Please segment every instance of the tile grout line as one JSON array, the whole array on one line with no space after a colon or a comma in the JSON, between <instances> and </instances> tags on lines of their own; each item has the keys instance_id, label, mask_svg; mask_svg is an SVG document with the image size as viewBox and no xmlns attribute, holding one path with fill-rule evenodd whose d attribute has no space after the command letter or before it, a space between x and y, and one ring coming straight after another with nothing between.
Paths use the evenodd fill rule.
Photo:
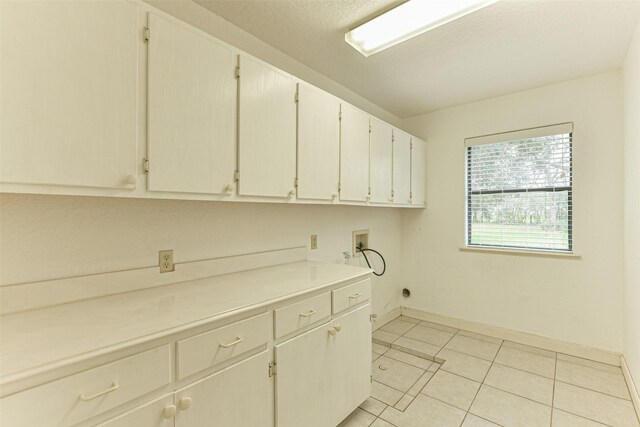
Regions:
<instances>
[{"instance_id":1,"label":"tile grout line","mask_svg":"<svg viewBox=\"0 0 640 427\"><path fill-rule=\"evenodd\" d=\"M630 399L622 398L618 396L611 395L611 394L596 390L586 387L567 382L567 381L558 380L554 380L554 382L557 382L575 387L604 395L613 398L621 400L632 403Z\"/></svg>"},{"instance_id":2,"label":"tile grout line","mask_svg":"<svg viewBox=\"0 0 640 427\"><path fill-rule=\"evenodd\" d=\"M415 396L411 396L409 395L411 397L411 401L410 403L406 405L405 409L400 412L405 412L413 402L415 399L421 392L431 379L435 376L435 372L433 372L433 373L422 388L422 389L418 390L418 392ZM428 372L428 368L424 369L424 373L413 383L411 387L407 390L396 404L406 396L408 395L408 392L417 382L421 380L424 375ZM420 325L420 323L417 323L404 333L400 335L400 339L402 337L409 338L405 335L416 327ZM434 355L430 361L431 363L429 367L431 367L434 363L438 363L434 361L435 355ZM405 352L396 348L395 349L395 350L409 355L413 355L411 353ZM405 363L411 366L416 366L406 362L399 360L397 361L404 363ZM430 360L419 356L414 355L412 356L418 357L425 360ZM386 356L394 360L398 360L392 357L388 356ZM395 408L395 405L391 406L395 409L399 410L400 409ZM417 367L417 368L422 369L422 368ZM406 323L410 323L412 322L408 322ZM419 341L421 340L417 340L415 341Z\"/></svg>"},{"instance_id":3,"label":"tile grout line","mask_svg":"<svg viewBox=\"0 0 640 427\"><path fill-rule=\"evenodd\" d=\"M494 362L494 364L500 366L511 369L538 377L549 380L554 381L556 380L554 379L556 378L551 378L547 376L532 372L516 367L508 365L498 362ZM554 377L555 377L555 373L554 372Z\"/></svg>"},{"instance_id":4,"label":"tile grout line","mask_svg":"<svg viewBox=\"0 0 640 427\"><path fill-rule=\"evenodd\" d=\"M502 340L496 352L490 365L481 382L480 381L480 386L476 392L462 421L463 424L465 420L470 412L472 406L475 401L480 390L484 384L485 381L488 374L495 363L495 360L502 347L504 343L504 340ZM476 414L471 414L474 415Z\"/></svg>"},{"instance_id":5,"label":"tile grout line","mask_svg":"<svg viewBox=\"0 0 640 427\"><path fill-rule=\"evenodd\" d=\"M558 359L557 354L557 352L555 357L554 364L554 371L553 386L552 391L551 412L551 419L550 426L554 425L553 424L554 409L555 397L555 390L557 374L557 363Z\"/></svg>"},{"instance_id":6,"label":"tile grout line","mask_svg":"<svg viewBox=\"0 0 640 427\"><path fill-rule=\"evenodd\" d=\"M408 392L427 372L431 372L426 369L425 369L423 374L418 378L406 392L404 392L401 390L396 389L386 384L382 383L380 384L383 384L388 387L392 389L403 393L403 396L393 405L389 405L386 407L390 407L397 410L401 412L405 412L413 402L417 396L421 393L424 388L435 375L437 371L433 372L431 376L427 382L418 392L415 396L411 396L409 395L411 398L411 402L406 406L404 410L401 411L397 408L395 408L395 405L406 396L408 395ZM417 323L408 330L402 334L395 340L390 343L389 348L410 355L421 358L427 360L429 360L431 363L430 367L435 363L439 364L440 366L444 365L439 363L434 360L436 356L434 355L431 359L427 359L423 357L412 354L403 350L391 347L392 344L400 338L402 337L409 338L404 336L416 327L420 325L421 325L421 323ZM407 362L395 359L392 357L386 356L388 357L399 362L404 363L408 365L413 366L419 369L423 369L419 367L417 367ZM446 345L460 330L457 330L445 344ZM443 346L439 348L439 350L435 353L437 354L445 347ZM381 418L383 421L387 422L387 421ZM417 341L424 342L420 340L419 340L415 340ZM430 343L426 343L432 345L434 345ZM447 402L443 402L441 403L445 403ZM411 322L406 322L409 323ZM434 347L436 346L435 344Z\"/></svg>"},{"instance_id":7,"label":"tile grout line","mask_svg":"<svg viewBox=\"0 0 640 427\"><path fill-rule=\"evenodd\" d=\"M586 417L582 415L579 415L564 409L558 408L553 408L558 410L574 416L582 420L586 420L595 423L608 427L616 427L613 425L604 423L604 422L596 420Z\"/></svg>"}]
</instances>

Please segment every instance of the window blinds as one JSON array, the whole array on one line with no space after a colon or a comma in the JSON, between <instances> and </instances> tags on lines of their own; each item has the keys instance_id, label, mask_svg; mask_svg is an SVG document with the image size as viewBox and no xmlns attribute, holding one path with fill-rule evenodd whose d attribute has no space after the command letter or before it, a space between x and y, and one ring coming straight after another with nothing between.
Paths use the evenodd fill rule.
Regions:
<instances>
[{"instance_id":1,"label":"window blinds","mask_svg":"<svg viewBox=\"0 0 640 427\"><path fill-rule=\"evenodd\" d=\"M465 140L466 152L467 204L466 239L467 246L492 247L571 252L573 248L572 235L572 123L551 126L473 138Z\"/></svg>"}]
</instances>

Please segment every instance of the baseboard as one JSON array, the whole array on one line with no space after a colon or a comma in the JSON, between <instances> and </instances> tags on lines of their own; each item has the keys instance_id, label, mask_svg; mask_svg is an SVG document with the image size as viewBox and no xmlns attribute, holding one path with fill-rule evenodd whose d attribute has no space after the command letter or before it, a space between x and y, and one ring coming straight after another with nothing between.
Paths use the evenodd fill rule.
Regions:
<instances>
[{"instance_id":1,"label":"baseboard","mask_svg":"<svg viewBox=\"0 0 640 427\"><path fill-rule=\"evenodd\" d=\"M636 413L640 421L640 393L635 381L634 380L625 359L624 354L621 357L621 367L625 380L627 384Z\"/></svg>"},{"instance_id":2,"label":"baseboard","mask_svg":"<svg viewBox=\"0 0 640 427\"><path fill-rule=\"evenodd\" d=\"M485 324L473 321L464 320L431 313L407 307L401 307L401 314L406 316L444 325L494 337L552 351L592 360L616 366L621 366L621 355L612 351L591 347L533 334Z\"/></svg>"},{"instance_id":3,"label":"baseboard","mask_svg":"<svg viewBox=\"0 0 640 427\"><path fill-rule=\"evenodd\" d=\"M377 317L372 324L372 331L376 330L388 323L401 315L401 306L394 309Z\"/></svg>"}]
</instances>

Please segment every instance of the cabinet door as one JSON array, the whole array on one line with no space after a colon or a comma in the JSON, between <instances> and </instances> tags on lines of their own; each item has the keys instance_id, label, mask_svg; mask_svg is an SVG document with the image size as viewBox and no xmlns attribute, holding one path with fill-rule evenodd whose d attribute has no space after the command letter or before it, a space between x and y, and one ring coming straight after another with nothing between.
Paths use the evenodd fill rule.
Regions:
<instances>
[{"instance_id":1,"label":"cabinet door","mask_svg":"<svg viewBox=\"0 0 640 427\"><path fill-rule=\"evenodd\" d=\"M175 400L177 408L175 427L229 426L238 427L268 427L273 426L273 410L274 406L273 395L273 387L268 368L269 360L269 352L265 351L243 361L195 383L175 393Z\"/></svg>"},{"instance_id":2,"label":"cabinet door","mask_svg":"<svg viewBox=\"0 0 640 427\"><path fill-rule=\"evenodd\" d=\"M340 103L338 99L312 86L300 82L298 89L298 165L297 173L298 179L297 198L331 200L337 198L339 180L340 134Z\"/></svg>"},{"instance_id":3,"label":"cabinet door","mask_svg":"<svg viewBox=\"0 0 640 427\"><path fill-rule=\"evenodd\" d=\"M152 191L162 191L221 194L231 189L235 167L235 106L236 99L235 58L231 48L181 23L150 13L149 18L150 35L148 57L148 158L149 162L148 189Z\"/></svg>"},{"instance_id":4,"label":"cabinet door","mask_svg":"<svg viewBox=\"0 0 640 427\"><path fill-rule=\"evenodd\" d=\"M332 368L335 337L330 335L329 330L331 326L328 322L314 329L275 347L275 355L278 371L276 375L276 423L278 427L333 427L338 423L334 422L333 394L338 387Z\"/></svg>"},{"instance_id":5,"label":"cabinet door","mask_svg":"<svg viewBox=\"0 0 640 427\"><path fill-rule=\"evenodd\" d=\"M341 108L341 132L340 155L340 199L348 201L367 201L369 190L369 118L367 114L347 104L342 103Z\"/></svg>"},{"instance_id":6,"label":"cabinet door","mask_svg":"<svg viewBox=\"0 0 640 427\"><path fill-rule=\"evenodd\" d=\"M135 3L122 0L96 2L95 1L0 1L0 93L0 182L11 183L93 187L116 189L133 189L136 178L137 132L137 63L138 45L141 41L141 29L138 23L138 8Z\"/></svg>"},{"instance_id":7,"label":"cabinet door","mask_svg":"<svg viewBox=\"0 0 640 427\"><path fill-rule=\"evenodd\" d=\"M239 165L240 179L238 187L239 194L251 196L292 197L295 193L296 157L296 106L295 102L296 84L291 77L276 69L240 54L239 61L240 70L239 87Z\"/></svg>"},{"instance_id":8,"label":"cabinet door","mask_svg":"<svg viewBox=\"0 0 640 427\"><path fill-rule=\"evenodd\" d=\"M410 205L411 181L411 137L407 134L396 129L393 130L394 137L393 148L393 182L394 204L399 205Z\"/></svg>"},{"instance_id":9,"label":"cabinet door","mask_svg":"<svg viewBox=\"0 0 640 427\"><path fill-rule=\"evenodd\" d=\"M425 142L416 138L412 138L411 153L411 179L412 205L426 206L426 146Z\"/></svg>"},{"instance_id":10,"label":"cabinet door","mask_svg":"<svg viewBox=\"0 0 640 427\"><path fill-rule=\"evenodd\" d=\"M332 400L331 407L334 412L334 426L344 419L370 395L371 385L371 341L370 304L366 305L333 320L332 325L339 325L340 331L333 337L334 341L332 369L332 374L335 380L334 389L331 394Z\"/></svg>"},{"instance_id":11,"label":"cabinet door","mask_svg":"<svg viewBox=\"0 0 640 427\"><path fill-rule=\"evenodd\" d=\"M136 408L121 415L98 425L98 427L130 427L134 426L155 427L174 427L174 416L172 414L174 410L173 394L171 394Z\"/></svg>"},{"instance_id":12,"label":"cabinet door","mask_svg":"<svg viewBox=\"0 0 640 427\"><path fill-rule=\"evenodd\" d=\"M276 420L278 427L335 427L370 395L370 385L371 365L370 361L371 347L370 304L359 308L275 347L275 353L278 371L276 377Z\"/></svg>"},{"instance_id":13,"label":"cabinet door","mask_svg":"<svg viewBox=\"0 0 640 427\"><path fill-rule=\"evenodd\" d=\"M379 203L390 204L392 200L392 156L393 152L392 143L392 127L376 119L371 119L370 150L370 175L371 203Z\"/></svg>"}]
</instances>

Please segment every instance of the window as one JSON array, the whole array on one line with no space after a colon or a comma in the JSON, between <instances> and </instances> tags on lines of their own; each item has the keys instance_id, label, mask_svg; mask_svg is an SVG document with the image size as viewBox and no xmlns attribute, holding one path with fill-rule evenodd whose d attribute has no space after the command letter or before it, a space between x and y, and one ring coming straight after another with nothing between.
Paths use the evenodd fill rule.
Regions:
<instances>
[{"instance_id":1,"label":"window","mask_svg":"<svg viewBox=\"0 0 640 427\"><path fill-rule=\"evenodd\" d=\"M466 246L471 247L502 248L562 252L572 252L572 123L467 139L465 143L466 151L467 208L466 215Z\"/></svg>"}]
</instances>

